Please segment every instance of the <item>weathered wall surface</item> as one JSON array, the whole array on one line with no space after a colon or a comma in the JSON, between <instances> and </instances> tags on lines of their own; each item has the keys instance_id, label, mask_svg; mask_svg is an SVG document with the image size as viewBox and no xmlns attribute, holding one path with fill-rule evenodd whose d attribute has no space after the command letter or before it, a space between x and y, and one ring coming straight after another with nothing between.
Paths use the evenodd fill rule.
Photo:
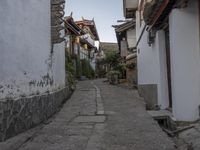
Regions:
<instances>
[{"instance_id":1,"label":"weathered wall surface","mask_svg":"<svg viewBox=\"0 0 200 150\"><path fill-rule=\"evenodd\" d=\"M134 29L130 29L132 30L128 30L127 33L127 37L128 47L131 48L135 47L136 43L136 30Z\"/></svg>"},{"instance_id":2,"label":"weathered wall surface","mask_svg":"<svg viewBox=\"0 0 200 150\"><path fill-rule=\"evenodd\" d=\"M43 93L48 91L52 91L60 87L61 88L65 86L65 72L64 67L65 65L64 44L56 45L54 47L54 51L51 55L51 47L50 10L50 0L19 0L15 1L1 0L0 3L0 54L0 99L22 97L29 95Z\"/></svg>"},{"instance_id":3,"label":"weathered wall surface","mask_svg":"<svg viewBox=\"0 0 200 150\"><path fill-rule=\"evenodd\" d=\"M126 75L128 83L131 87L137 87L137 66L136 68L137 64L136 60L138 60L136 58L133 58L129 60L126 60L126 65L128 65L127 69L126 70Z\"/></svg>"},{"instance_id":4,"label":"weathered wall surface","mask_svg":"<svg viewBox=\"0 0 200 150\"><path fill-rule=\"evenodd\" d=\"M46 120L54 114L59 108L64 101L69 97L70 93L70 91L66 88L64 88L51 93L47 93L42 95L38 95L34 96L15 99L8 100L4 101L0 101L0 141L2 141L6 140L6 139L33 127L38 124Z\"/></svg>"},{"instance_id":5,"label":"weathered wall surface","mask_svg":"<svg viewBox=\"0 0 200 150\"><path fill-rule=\"evenodd\" d=\"M152 108L153 110L158 103L158 88L156 84L144 84L142 85L138 85L138 91L140 95L140 96L144 98L146 103L146 108L151 110Z\"/></svg>"},{"instance_id":6,"label":"weathered wall surface","mask_svg":"<svg viewBox=\"0 0 200 150\"><path fill-rule=\"evenodd\" d=\"M169 21L170 25L170 35L171 57L171 65L172 89L173 111L174 116L177 120L186 121L193 121L199 118L199 110L198 108L200 104L200 68L199 70L200 62L199 36L199 20L198 1L192 0L188 3L188 7L183 9L174 9L171 13Z\"/></svg>"},{"instance_id":7,"label":"weathered wall surface","mask_svg":"<svg viewBox=\"0 0 200 150\"><path fill-rule=\"evenodd\" d=\"M156 34L155 42L150 46L149 46L147 41L148 35L147 31L145 31L142 37L138 47L137 61L138 65L137 64L138 72L138 85L143 87L143 89L146 85L148 90L148 84L149 86L153 85L157 85L157 92L155 93L150 94L153 95L157 94L158 95L153 97L158 99L154 101L152 97L152 101L154 102L158 102L156 103L162 107L160 108L166 108L169 106L168 95L167 73L166 61L165 40L165 36L164 31L158 31ZM137 39L138 39L141 33L144 26L144 24L140 27L137 26L139 25L137 22L140 20L137 20L136 24L137 25L136 30L137 28ZM155 92L155 90L150 90L151 92Z\"/></svg>"},{"instance_id":8,"label":"weathered wall surface","mask_svg":"<svg viewBox=\"0 0 200 150\"><path fill-rule=\"evenodd\" d=\"M65 56L64 43L56 44L52 47L51 42L51 14L50 10L51 10L50 0L19 0L15 1L1 0L0 3L0 60L0 142L8 138L26 130L42 122L55 113L64 100L69 96L70 92L66 87L65 78Z\"/></svg>"}]
</instances>

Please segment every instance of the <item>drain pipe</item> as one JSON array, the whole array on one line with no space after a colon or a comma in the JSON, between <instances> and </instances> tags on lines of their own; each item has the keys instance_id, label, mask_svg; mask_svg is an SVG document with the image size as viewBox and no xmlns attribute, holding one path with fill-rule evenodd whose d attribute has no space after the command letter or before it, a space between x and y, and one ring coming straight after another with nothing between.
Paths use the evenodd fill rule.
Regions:
<instances>
[{"instance_id":1,"label":"drain pipe","mask_svg":"<svg viewBox=\"0 0 200 150\"><path fill-rule=\"evenodd\" d=\"M199 119L200 117L200 104L198 108L199 110Z\"/></svg>"},{"instance_id":2,"label":"drain pipe","mask_svg":"<svg viewBox=\"0 0 200 150\"><path fill-rule=\"evenodd\" d=\"M136 45L135 46L134 48L136 51L139 44L139 42L140 42L145 30L147 26L146 24L145 24L140 35L138 40L137 41Z\"/></svg>"}]
</instances>

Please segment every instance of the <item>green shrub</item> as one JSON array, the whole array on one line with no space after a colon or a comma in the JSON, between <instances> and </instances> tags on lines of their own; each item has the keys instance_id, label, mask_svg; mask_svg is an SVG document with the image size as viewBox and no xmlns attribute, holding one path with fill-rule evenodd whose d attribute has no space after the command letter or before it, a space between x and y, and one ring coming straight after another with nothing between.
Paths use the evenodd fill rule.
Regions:
<instances>
[{"instance_id":1,"label":"green shrub","mask_svg":"<svg viewBox=\"0 0 200 150\"><path fill-rule=\"evenodd\" d=\"M85 76L90 79L93 78L94 78L95 74L95 72L90 64L90 62L88 60L84 59L80 62L82 62L82 75Z\"/></svg>"},{"instance_id":2,"label":"green shrub","mask_svg":"<svg viewBox=\"0 0 200 150\"><path fill-rule=\"evenodd\" d=\"M75 77L74 79L75 75L75 71L74 64L72 58L72 57L66 50L65 52L65 67L67 74L67 78L69 86L70 89L74 89L75 85Z\"/></svg>"},{"instance_id":3,"label":"green shrub","mask_svg":"<svg viewBox=\"0 0 200 150\"><path fill-rule=\"evenodd\" d=\"M119 71L111 70L113 71L109 71L107 74L107 78L110 84L118 84L119 82L119 78L120 72Z\"/></svg>"},{"instance_id":4,"label":"green shrub","mask_svg":"<svg viewBox=\"0 0 200 150\"><path fill-rule=\"evenodd\" d=\"M78 56L76 59L76 76L79 80L82 74L82 68L81 64L80 59Z\"/></svg>"}]
</instances>

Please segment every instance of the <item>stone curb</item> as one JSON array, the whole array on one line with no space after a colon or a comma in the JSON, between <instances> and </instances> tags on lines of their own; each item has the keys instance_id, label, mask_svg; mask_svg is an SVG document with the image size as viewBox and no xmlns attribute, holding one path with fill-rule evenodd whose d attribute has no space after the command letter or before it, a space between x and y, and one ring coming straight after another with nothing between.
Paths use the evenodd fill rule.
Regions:
<instances>
[{"instance_id":1,"label":"stone curb","mask_svg":"<svg viewBox=\"0 0 200 150\"><path fill-rule=\"evenodd\" d=\"M97 110L96 114L99 115L105 115L104 107L103 104L102 100L101 93L100 89L92 82L93 85L96 90L96 98Z\"/></svg>"}]
</instances>

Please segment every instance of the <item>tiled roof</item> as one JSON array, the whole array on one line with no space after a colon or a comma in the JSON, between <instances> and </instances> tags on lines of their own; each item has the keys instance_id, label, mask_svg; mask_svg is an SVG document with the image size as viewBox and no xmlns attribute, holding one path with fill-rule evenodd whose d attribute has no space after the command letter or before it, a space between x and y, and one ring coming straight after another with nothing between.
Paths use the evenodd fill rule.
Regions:
<instances>
[{"instance_id":1,"label":"tiled roof","mask_svg":"<svg viewBox=\"0 0 200 150\"><path fill-rule=\"evenodd\" d=\"M78 21L76 21L76 24L79 26L85 26L89 27L91 31L95 38L95 40L99 40L99 37L95 22L94 20L88 20L83 18L82 20Z\"/></svg>"}]
</instances>

